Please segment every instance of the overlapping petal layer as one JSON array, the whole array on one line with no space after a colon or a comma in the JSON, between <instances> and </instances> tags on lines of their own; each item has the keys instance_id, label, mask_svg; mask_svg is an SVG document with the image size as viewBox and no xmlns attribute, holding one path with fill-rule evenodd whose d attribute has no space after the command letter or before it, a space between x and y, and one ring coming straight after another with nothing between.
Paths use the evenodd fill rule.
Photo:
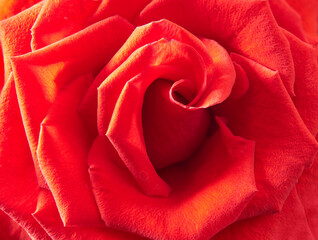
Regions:
<instances>
[{"instance_id":1,"label":"overlapping petal layer","mask_svg":"<svg viewBox=\"0 0 318 240\"><path fill-rule=\"evenodd\" d=\"M50 191L51 191L63 222L65 226L95 226L103 226L91 191L90 182L88 174L87 157L92 140L85 128L77 112L78 105L85 92L92 80L92 76L84 76L75 80L60 93L50 108L45 118L41 124L37 154L39 160L40 168L47 181Z\"/></svg>"},{"instance_id":2,"label":"overlapping petal layer","mask_svg":"<svg viewBox=\"0 0 318 240\"><path fill-rule=\"evenodd\" d=\"M155 0L150 3L140 14L136 21L138 25L165 18L185 28L193 34L215 40L230 52L234 51L243 55L271 69L278 70L285 86L290 94L293 95L294 77L292 57L289 48L288 42L280 30L271 12L270 7L267 1L253 0L232 0L234 1L222 0L205 1L197 0L192 1L172 0Z\"/></svg>"},{"instance_id":3,"label":"overlapping petal layer","mask_svg":"<svg viewBox=\"0 0 318 240\"><path fill-rule=\"evenodd\" d=\"M45 1L20 14L1 23L1 43L4 56L5 78L0 78L0 119L0 208L34 239L140 239L144 237L159 239L208 239L226 227L215 239L255 238L264 239L280 239L288 234L296 239L302 238L312 240L317 237L317 162L313 158L317 150L316 135L318 131L318 90L317 55L308 42L314 42L317 13L313 7L317 5L316 0L308 0L309 10L292 0L260 1L237 0L191 1L154 0L126 1L128 8L119 7L116 0L60 1ZM170 121L161 125L160 107L166 111L166 117L174 112L194 134L187 135ZM161 135L170 139L165 144L170 148L160 147L150 122L158 123ZM146 109L147 102L152 105L154 95L163 100L158 105L156 114L150 115L151 106ZM165 164L154 159L163 149L167 155ZM160 81L166 81L166 87L156 87ZM170 126L174 134L165 130L164 125ZM149 153L156 147L158 154ZM134 30L133 24L141 25ZM149 195L169 196L164 198Z\"/></svg>"},{"instance_id":4,"label":"overlapping petal layer","mask_svg":"<svg viewBox=\"0 0 318 240\"><path fill-rule=\"evenodd\" d=\"M216 109L216 114L223 116L228 120L228 124L230 128L234 133L247 139L252 139L256 141L255 174L257 186L259 190L252 203L246 211L246 216L251 216L280 211L285 201L304 169L304 167L309 167L312 162L318 148L316 141L301 118L279 77L278 73L270 70L246 58L236 54L231 54L232 59L243 68L247 75L249 80L249 88L246 94L242 98L237 101L227 101Z\"/></svg>"},{"instance_id":5,"label":"overlapping petal layer","mask_svg":"<svg viewBox=\"0 0 318 240\"><path fill-rule=\"evenodd\" d=\"M188 161L166 168L159 172L160 176L171 186L173 190L168 198L156 198L147 196L140 191L130 173L122 163L120 158L107 138L101 136L96 139L91 149L89 157L89 168L93 189L102 218L107 226L117 229L137 233L143 236L155 239L173 239L177 236L183 239L207 239L225 226L234 221L239 217L242 211L256 191L254 177L254 143L250 141L232 135L227 127L218 119L220 129L213 135L208 138L200 150ZM224 204L229 208L223 209Z\"/></svg>"}]
</instances>

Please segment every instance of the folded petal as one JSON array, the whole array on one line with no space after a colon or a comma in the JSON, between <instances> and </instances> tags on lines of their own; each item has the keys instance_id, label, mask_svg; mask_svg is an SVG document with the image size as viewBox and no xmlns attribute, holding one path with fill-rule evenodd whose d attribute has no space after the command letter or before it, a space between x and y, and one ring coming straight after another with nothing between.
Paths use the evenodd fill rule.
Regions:
<instances>
[{"instance_id":1,"label":"folded petal","mask_svg":"<svg viewBox=\"0 0 318 240\"><path fill-rule=\"evenodd\" d=\"M36 157L36 151L41 123L46 115L49 108L54 101L59 93L66 85L80 76L86 74L96 74L108 61L126 39L132 30L131 25L121 18L117 17L113 17L97 23L57 43L31 53L11 58L16 86L18 99L23 121L33 156L34 160Z\"/></svg>"},{"instance_id":2,"label":"folded petal","mask_svg":"<svg viewBox=\"0 0 318 240\"><path fill-rule=\"evenodd\" d=\"M127 0L121 1L121 5L120 3L119 5L117 0L103 0L98 7L94 13L89 21L90 22L95 22L111 16L118 15L126 19L131 22L136 18L140 12L151 0Z\"/></svg>"},{"instance_id":3,"label":"folded petal","mask_svg":"<svg viewBox=\"0 0 318 240\"><path fill-rule=\"evenodd\" d=\"M142 240L143 238L135 236L135 235L119 231L113 230L108 228L80 227L72 226L74 227L65 227L60 219L58 211L55 204L54 199L50 192L42 188L39 194L38 206L35 213L33 214L34 216L41 226L47 233L50 237L50 239L57 240L81 239L94 240L112 239L117 240Z\"/></svg>"},{"instance_id":4,"label":"folded petal","mask_svg":"<svg viewBox=\"0 0 318 240\"><path fill-rule=\"evenodd\" d=\"M213 60L213 77L207 81L207 85L205 90L203 96L201 96L199 102L195 104L195 106L206 107L210 107L220 103L227 99L231 92L235 81L236 73L234 66L230 57L227 51L220 45L216 41L208 39L201 38L201 40L207 49Z\"/></svg>"},{"instance_id":5,"label":"folded petal","mask_svg":"<svg viewBox=\"0 0 318 240\"><path fill-rule=\"evenodd\" d=\"M251 60L236 54L231 54L232 59L242 67L248 76L249 82L249 88L245 95L238 100L230 100L215 108L215 112L227 119L229 127L234 133L247 139L255 140L256 144L255 173L257 186L259 191L255 196L252 203L246 211L246 216L253 216L280 211L287 197L305 168L310 166L317 151L318 147L317 143L301 118L279 77L278 73L270 70L263 66Z\"/></svg>"},{"instance_id":6,"label":"folded petal","mask_svg":"<svg viewBox=\"0 0 318 240\"><path fill-rule=\"evenodd\" d=\"M296 186L297 192L304 209L309 227L315 239L317 239L318 235L318 183L317 185L318 179L318 157L316 156L313 164L310 169L305 169Z\"/></svg>"},{"instance_id":7,"label":"folded petal","mask_svg":"<svg viewBox=\"0 0 318 240\"><path fill-rule=\"evenodd\" d=\"M294 34L296 36L303 41L307 41L307 39L304 28L303 28L301 16L298 13L298 12L289 5L286 0L269 0L270 6L273 14L279 26Z\"/></svg>"},{"instance_id":8,"label":"folded petal","mask_svg":"<svg viewBox=\"0 0 318 240\"><path fill-rule=\"evenodd\" d=\"M106 134L121 156L122 160L130 170L143 190L148 194L166 196L169 192L169 188L157 175L147 155L142 132L142 123L141 116L143 99L146 90L152 82L159 78L168 79L174 81L185 78L190 79L194 84L194 92L201 93L205 85L206 75L205 66L202 58L195 49L190 46L173 40L169 42L163 39L147 45L137 50L118 68L105 80L98 90L98 126L100 135Z\"/></svg>"},{"instance_id":9,"label":"folded petal","mask_svg":"<svg viewBox=\"0 0 318 240\"><path fill-rule=\"evenodd\" d=\"M231 225L210 240L239 240L243 239L250 240L259 239L257 240L279 239L300 240L298 239L309 240L317 239L312 234L312 233L308 226L306 216L302 205L295 189L293 189L286 200L281 212L269 215L260 216L240 221Z\"/></svg>"},{"instance_id":10,"label":"folded petal","mask_svg":"<svg viewBox=\"0 0 318 240\"><path fill-rule=\"evenodd\" d=\"M0 215L0 230L1 228L0 234L0 238L2 239L21 240L30 240L30 239L29 235L25 232L21 226L20 226L9 217L3 212L1 210Z\"/></svg>"},{"instance_id":11,"label":"folded petal","mask_svg":"<svg viewBox=\"0 0 318 240\"><path fill-rule=\"evenodd\" d=\"M90 128L94 129L97 120L94 117L95 114L90 106L97 106L97 89L107 77L115 71L120 65L124 63L133 52L142 47L153 42L158 41L163 38L169 41L173 39L191 46L201 55L206 66L208 78L212 81L213 67L213 61L209 53L204 45L199 39L189 32L175 24L169 21L163 19L163 20L153 22L136 28L124 44L100 73L96 78L87 93L81 105L80 112L90 127ZM107 131L103 128L102 135ZM115 96L113 102L116 99ZM107 100L111 102L111 99Z\"/></svg>"},{"instance_id":12,"label":"folded petal","mask_svg":"<svg viewBox=\"0 0 318 240\"><path fill-rule=\"evenodd\" d=\"M8 215L30 234L33 233L40 238L46 239L46 234L40 227L32 217L31 214L35 209L36 205L38 190L38 185L30 150L25 134L24 128L22 124L21 115L18 106L14 83L12 76L11 74L3 89L0 96L0 154L0 209Z\"/></svg>"},{"instance_id":13,"label":"folded petal","mask_svg":"<svg viewBox=\"0 0 318 240\"><path fill-rule=\"evenodd\" d=\"M83 226L102 225L91 189L88 173L87 158L88 152L92 141L81 120L77 112L77 107L85 92L92 80L92 76L84 76L75 80L62 91L53 103L41 125L37 154L40 167L54 198L62 220L65 226Z\"/></svg>"},{"instance_id":14,"label":"folded petal","mask_svg":"<svg viewBox=\"0 0 318 240\"><path fill-rule=\"evenodd\" d=\"M87 26L86 21L92 14L96 9L100 3L100 1L90 0L61 0L55 1L48 0L43 2L43 6L35 23L32 28L32 41L31 45L33 50L39 49L46 46L63 39L83 29Z\"/></svg>"},{"instance_id":15,"label":"folded petal","mask_svg":"<svg viewBox=\"0 0 318 240\"><path fill-rule=\"evenodd\" d=\"M317 31L318 20L317 22L318 14L318 1L316 0L304 0L300 1L296 0L286 0L290 5L292 7L300 14L304 28L307 32L308 33L313 36L317 36L318 32Z\"/></svg>"},{"instance_id":16,"label":"folded petal","mask_svg":"<svg viewBox=\"0 0 318 240\"><path fill-rule=\"evenodd\" d=\"M106 225L112 228L136 233L152 239L173 239L177 236L181 239L208 239L223 228L236 220L250 200L256 190L254 175L254 143L250 141L232 135L228 128L218 119L220 128L204 142L201 149L189 160L159 171L160 176L174 189L167 198L150 197L140 192L137 185L132 176L124 165L110 142L103 136L98 137L92 146L88 160L90 166L89 170L94 191L101 215Z\"/></svg>"},{"instance_id":17,"label":"folded petal","mask_svg":"<svg viewBox=\"0 0 318 240\"><path fill-rule=\"evenodd\" d=\"M318 68L317 55L314 48L312 46L301 41L291 33L284 31L285 34L290 44L290 47L293 58L294 64L296 81L295 84L295 95L296 95L293 99L295 105L298 111L309 130L315 137L318 132Z\"/></svg>"},{"instance_id":18,"label":"folded petal","mask_svg":"<svg viewBox=\"0 0 318 240\"><path fill-rule=\"evenodd\" d=\"M235 66L236 76L235 83L232 90L230 97L232 99L238 99L242 97L247 91L249 87L249 81L247 76L245 72L242 67L238 64L234 62L233 61L234 68Z\"/></svg>"}]
</instances>

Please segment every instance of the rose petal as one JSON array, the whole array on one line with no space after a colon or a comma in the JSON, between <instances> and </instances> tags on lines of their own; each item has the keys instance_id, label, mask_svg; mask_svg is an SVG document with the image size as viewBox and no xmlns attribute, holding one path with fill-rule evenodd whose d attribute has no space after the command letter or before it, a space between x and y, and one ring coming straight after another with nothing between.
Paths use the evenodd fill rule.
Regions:
<instances>
[{"instance_id":1,"label":"rose petal","mask_svg":"<svg viewBox=\"0 0 318 240\"><path fill-rule=\"evenodd\" d=\"M305 169L296 186L297 191L305 212L308 224L311 231L314 237L314 239L318 239L318 217L317 219L318 213L318 183L317 185L318 177L318 157L317 155L311 168Z\"/></svg>"},{"instance_id":2,"label":"rose petal","mask_svg":"<svg viewBox=\"0 0 318 240\"><path fill-rule=\"evenodd\" d=\"M63 90L53 103L41 125L37 154L40 167L55 200L64 225L69 226L82 225L89 226L102 224L90 187L88 174L87 157L92 140L86 130L77 113L77 107L92 79L92 77L83 76L74 81Z\"/></svg>"},{"instance_id":3,"label":"rose petal","mask_svg":"<svg viewBox=\"0 0 318 240\"><path fill-rule=\"evenodd\" d=\"M299 115L283 84L277 73L266 68L249 59L236 54L231 54L232 59L242 66L248 77L250 82L248 92L240 99L236 101L230 100L215 109L216 114L223 116L228 120L228 124L231 130L236 134L245 138L255 140L256 144L255 174L257 186L260 191L254 196L253 203L248 208L246 212L246 216L256 216L262 214L280 211L289 193L292 189L305 167L308 167L312 163L313 158L317 151L318 145Z\"/></svg>"},{"instance_id":4,"label":"rose petal","mask_svg":"<svg viewBox=\"0 0 318 240\"><path fill-rule=\"evenodd\" d=\"M287 0L269 0L270 6L272 10L272 12L279 26L280 26L288 31L292 33L303 41L307 41L307 38L305 34L304 29L302 25L302 20L300 16L297 11L294 10L286 1Z\"/></svg>"},{"instance_id":5,"label":"rose petal","mask_svg":"<svg viewBox=\"0 0 318 240\"><path fill-rule=\"evenodd\" d=\"M207 39L201 38L201 40L206 47L213 60L214 67L213 76L210 81L208 81L204 94L200 99L198 103L194 104L197 106L204 107L210 107L220 103L227 99L231 91L235 81L236 73L231 59L226 50L215 41Z\"/></svg>"},{"instance_id":6,"label":"rose petal","mask_svg":"<svg viewBox=\"0 0 318 240\"><path fill-rule=\"evenodd\" d=\"M102 0L96 11L92 16L89 22L96 22L103 19L111 16L118 15L126 19L131 22L133 21L133 20L148 3L152 1L148 0L125 0L120 3L119 5L117 0Z\"/></svg>"},{"instance_id":7,"label":"rose petal","mask_svg":"<svg viewBox=\"0 0 318 240\"><path fill-rule=\"evenodd\" d=\"M226 49L230 52L233 51L241 54L273 70L278 70L284 84L291 95L293 95L294 76L292 59L288 43L278 26L273 16L269 5L267 1L251 0L216 0L210 1L196 0L192 1L174 0L154 0L141 12L139 17L136 22L139 25L165 18L185 28L189 31L196 35L215 40Z\"/></svg>"},{"instance_id":8,"label":"rose petal","mask_svg":"<svg viewBox=\"0 0 318 240\"><path fill-rule=\"evenodd\" d=\"M0 234L0 238L2 239L21 240L30 240L30 238L28 234L15 222L8 216L4 213L5 212L0 211L0 230L1 228Z\"/></svg>"},{"instance_id":9,"label":"rose petal","mask_svg":"<svg viewBox=\"0 0 318 240\"><path fill-rule=\"evenodd\" d=\"M205 68L201 56L190 46L173 40L170 42L163 40L148 45L135 51L124 63L105 80L98 90L98 124L100 135L106 134L119 153L123 161L129 169L145 193L151 195L167 196L169 192L169 188L157 175L147 155L142 132L142 122L141 117L143 98L146 90L153 81L159 78L169 79L175 81L184 78L190 78L200 90L204 88L205 74Z\"/></svg>"},{"instance_id":10,"label":"rose petal","mask_svg":"<svg viewBox=\"0 0 318 240\"><path fill-rule=\"evenodd\" d=\"M209 53L201 41L188 31L169 21L163 19L163 20L152 22L143 26L137 27L124 44L110 61L96 78L87 93L82 103L81 104L80 111L83 117L86 121L91 130L92 129L96 128L96 123L97 119L94 118L95 113L91 110L95 110L91 106L97 106L97 90L96 90L105 79L122 64L123 64L132 53L139 48L163 38L167 39L168 41L172 39L188 44L194 48L202 57L205 63L207 72L207 78L212 78L213 70L213 61ZM106 130L101 133L104 134Z\"/></svg>"},{"instance_id":11,"label":"rose petal","mask_svg":"<svg viewBox=\"0 0 318 240\"><path fill-rule=\"evenodd\" d=\"M88 159L91 178L94 192L101 215L107 226L117 229L136 233L152 239L174 239L176 235L181 239L208 239L221 229L236 220L256 190L254 183L254 143L250 141L232 135L224 124L219 119L220 130L207 139L200 151L190 160L161 171L160 175L173 187L173 191L168 198L159 198L146 196L139 191L135 182L125 167L120 164L121 160L111 144L106 138L101 136L96 139L93 145Z\"/></svg>"},{"instance_id":12,"label":"rose petal","mask_svg":"<svg viewBox=\"0 0 318 240\"><path fill-rule=\"evenodd\" d=\"M136 237L132 234L122 232L106 228L82 227L64 227L62 222L59 216L58 211L55 204L54 199L49 191L42 189L39 195L39 202L37 210L33 215L50 237L50 239L60 240L77 239L95 239L100 240L104 239L133 240L141 240L144 238Z\"/></svg>"},{"instance_id":13,"label":"rose petal","mask_svg":"<svg viewBox=\"0 0 318 240\"><path fill-rule=\"evenodd\" d=\"M294 103L307 127L314 136L316 136L318 132L318 70L317 55L314 48L308 44L301 41L298 38L286 31L284 32L288 40L289 40L291 52L293 56L296 77L295 88L295 93L296 95L293 99Z\"/></svg>"},{"instance_id":14,"label":"rose petal","mask_svg":"<svg viewBox=\"0 0 318 240\"><path fill-rule=\"evenodd\" d=\"M118 17L113 17L100 22L89 27L57 43L28 54L11 58L18 99L23 121L25 127L33 158L36 159L36 151L41 123L45 116L49 107L54 101L59 92L71 81L84 74L98 72L122 44L128 36L132 30L132 26L124 20ZM109 33L114 33L114 36Z\"/></svg>"},{"instance_id":15,"label":"rose petal","mask_svg":"<svg viewBox=\"0 0 318 240\"><path fill-rule=\"evenodd\" d=\"M0 37L4 59L4 63L5 79L7 79L12 70L11 67L10 57L19 55L27 53L31 51L30 43L31 37L30 30L35 21L42 6L42 2L10 18L0 22Z\"/></svg>"},{"instance_id":16,"label":"rose petal","mask_svg":"<svg viewBox=\"0 0 318 240\"><path fill-rule=\"evenodd\" d=\"M40 49L41 48L63 39L83 29L87 26L86 21L93 13L96 9L100 3L100 1L88 0L59 0L57 1L44 1L43 6L35 23L32 28L32 40L31 42L32 50Z\"/></svg>"},{"instance_id":17,"label":"rose petal","mask_svg":"<svg viewBox=\"0 0 318 240\"><path fill-rule=\"evenodd\" d=\"M4 84L4 64L2 51L1 42L0 40L0 94Z\"/></svg>"},{"instance_id":18,"label":"rose petal","mask_svg":"<svg viewBox=\"0 0 318 240\"><path fill-rule=\"evenodd\" d=\"M5 73L4 78L5 82L12 71L12 67L10 57L30 52L31 50L30 45L31 37L30 30L42 6L42 3L40 3L27 10L0 23L1 43L4 56L4 69ZM41 173L40 172L37 159L35 155L33 155L33 159L36 172L39 183L41 187L46 187L46 184Z\"/></svg>"},{"instance_id":19,"label":"rose petal","mask_svg":"<svg viewBox=\"0 0 318 240\"><path fill-rule=\"evenodd\" d=\"M296 0L286 0L290 5L292 7L300 14L304 28L307 32L313 36L317 36L318 20L317 22L318 14L318 1L316 0L304 0L300 1Z\"/></svg>"},{"instance_id":20,"label":"rose petal","mask_svg":"<svg viewBox=\"0 0 318 240\"><path fill-rule=\"evenodd\" d=\"M236 76L235 83L232 90L230 97L231 99L235 99L236 100L242 97L247 91L249 87L249 81L247 76L245 72L242 67L238 64L234 62L233 61L234 68L235 66Z\"/></svg>"},{"instance_id":21,"label":"rose petal","mask_svg":"<svg viewBox=\"0 0 318 240\"><path fill-rule=\"evenodd\" d=\"M294 188L286 200L281 212L275 214L256 217L237 222L222 231L210 240L242 240L240 239L252 240L256 239L258 240L279 239L300 240L298 239L307 240L315 240L308 226L306 216L297 194L297 192Z\"/></svg>"},{"instance_id":22,"label":"rose petal","mask_svg":"<svg viewBox=\"0 0 318 240\"><path fill-rule=\"evenodd\" d=\"M174 101L186 100L186 96L178 91L174 93L172 81L162 79L158 79L151 84L144 95L142 110L142 129L148 156L153 165L157 170L188 159L201 145L210 131L212 131L213 123L211 109L197 109L191 110L181 106ZM179 83L180 81L175 82Z\"/></svg>"},{"instance_id":23,"label":"rose petal","mask_svg":"<svg viewBox=\"0 0 318 240\"><path fill-rule=\"evenodd\" d=\"M23 10L30 7L40 1L38 0L14 0L16 1L10 0L0 0L0 7L1 5L0 12L0 20L10 17L17 14Z\"/></svg>"},{"instance_id":24,"label":"rose petal","mask_svg":"<svg viewBox=\"0 0 318 240\"><path fill-rule=\"evenodd\" d=\"M0 140L0 209L10 216L15 221L19 224L29 233L33 233L42 239L47 239L46 235L36 222L30 215L35 209L37 200L38 186L33 163L28 143L25 134L17 101L14 82L11 74L3 89L0 96L0 127L1 131Z\"/></svg>"},{"instance_id":25,"label":"rose petal","mask_svg":"<svg viewBox=\"0 0 318 240\"><path fill-rule=\"evenodd\" d=\"M185 78L190 79L195 87L196 92L202 91L206 84L206 69L202 58L194 48L186 44L183 44L176 41L169 41L162 39L161 40L144 46L135 51L123 64L110 74L102 84L98 87L98 129L100 135L104 135L108 128L109 123L111 119L114 107L126 83L131 79L135 77L139 78L142 74L146 67L151 68L158 68L158 71L162 71L162 73L153 73L158 77L166 78L170 76L170 80L174 80L174 81ZM154 80L156 79L152 79L148 82L148 86Z\"/></svg>"}]
</instances>

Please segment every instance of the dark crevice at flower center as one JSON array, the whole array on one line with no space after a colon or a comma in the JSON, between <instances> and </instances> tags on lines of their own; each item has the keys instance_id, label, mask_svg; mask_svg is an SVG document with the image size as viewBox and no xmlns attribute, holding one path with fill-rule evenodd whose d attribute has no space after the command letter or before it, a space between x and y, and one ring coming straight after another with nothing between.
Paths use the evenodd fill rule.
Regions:
<instances>
[{"instance_id":1,"label":"dark crevice at flower center","mask_svg":"<svg viewBox=\"0 0 318 240\"><path fill-rule=\"evenodd\" d=\"M157 170L164 168L171 165L188 159L192 154L196 152L209 133L214 122L210 109L188 109L178 105L175 101L185 105L190 102L178 92L173 92L172 95L173 100L168 96L173 82L165 79L158 79L150 85L145 94L142 113L143 129L144 136L147 152L150 160Z\"/></svg>"},{"instance_id":2,"label":"dark crevice at flower center","mask_svg":"<svg viewBox=\"0 0 318 240\"><path fill-rule=\"evenodd\" d=\"M172 97L178 102L184 105L187 105L191 102L179 93L180 92L175 91L172 93Z\"/></svg>"}]
</instances>

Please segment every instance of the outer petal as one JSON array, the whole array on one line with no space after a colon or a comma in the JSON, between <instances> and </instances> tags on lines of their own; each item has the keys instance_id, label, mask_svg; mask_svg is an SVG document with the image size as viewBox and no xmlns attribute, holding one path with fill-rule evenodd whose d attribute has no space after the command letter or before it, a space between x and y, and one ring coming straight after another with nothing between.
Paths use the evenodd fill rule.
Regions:
<instances>
[{"instance_id":1,"label":"outer petal","mask_svg":"<svg viewBox=\"0 0 318 240\"><path fill-rule=\"evenodd\" d=\"M77 226L75 225L85 226L102 225L95 201L91 191L90 183L88 174L87 157L92 140L85 128L78 115L77 110L78 105L84 93L92 80L92 76L83 76L69 84L56 99L50 108L47 115L41 125L37 154L41 171L45 177L54 198L63 222L65 226Z\"/></svg>"},{"instance_id":2,"label":"outer petal","mask_svg":"<svg viewBox=\"0 0 318 240\"><path fill-rule=\"evenodd\" d=\"M32 29L33 38L32 39L32 49L38 49L53 43L66 37L92 24L104 19L117 15L122 17L131 22L147 4L151 0L124 0L119 3L115 0L58 0L48 0L44 2L43 7L35 24Z\"/></svg>"},{"instance_id":3,"label":"outer petal","mask_svg":"<svg viewBox=\"0 0 318 240\"><path fill-rule=\"evenodd\" d=\"M304 43L288 32L284 32L290 43L295 65L296 78L295 89L296 97L294 98L294 102L300 114L306 125L313 135L317 135L318 129L318 71L317 56L314 49L309 45ZM304 171L297 185L297 191L304 208L309 226L315 239L318 239L318 159L316 157L312 166Z\"/></svg>"},{"instance_id":4,"label":"outer petal","mask_svg":"<svg viewBox=\"0 0 318 240\"><path fill-rule=\"evenodd\" d=\"M314 48L312 46L301 41L292 34L284 30L284 32L288 40L289 40L291 52L293 56L294 61L296 81L295 84L295 93L296 95L293 99L294 103L307 127L314 136L316 136L318 132L318 68L317 55Z\"/></svg>"},{"instance_id":5,"label":"outer petal","mask_svg":"<svg viewBox=\"0 0 318 240\"><path fill-rule=\"evenodd\" d=\"M318 32L318 19L318 1L316 0L300 0L302 1L294 0L286 0L300 15L301 16L303 25L305 29L309 34L313 36L317 36Z\"/></svg>"},{"instance_id":6,"label":"outer petal","mask_svg":"<svg viewBox=\"0 0 318 240\"><path fill-rule=\"evenodd\" d=\"M136 237L135 235L111 229L105 228L83 227L65 227L59 217L58 211L55 204L54 200L50 192L42 188L39 195L39 202L37 210L34 214L34 216L42 227L43 227L50 237L50 239L57 240L68 240L72 239L81 240L103 240L107 239L112 240L143 240L143 237ZM42 238L34 238L37 239L42 240Z\"/></svg>"},{"instance_id":7,"label":"outer petal","mask_svg":"<svg viewBox=\"0 0 318 240\"><path fill-rule=\"evenodd\" d=\"M30 30L35 21L42 6L42 3L40 3L23 12L19 14L10 18L0 22L0 37L3 55L4 57L4 62L5 78L6 80L11 72L11 68L10 57L27 53L31 51L30 43L31 37Z\"/></svg>"},{"instance_id":8,"label":"outer petal","mask_svg":"<svg viewBox=\"0 0 318 240\"><path fill-rule=\"evenodd\" d=\"M24 128L22 124L20 112L18 106L14 83L14 81L11 74L0 95L0 153L0 209L5 212L29 233L44 239L48 238L46 234L35 221L30 214L35 210L38 191L38 185L35 173L32 159L28 143L26 139Z\"/></svg>"},{"instance_id":9,"label":"outer petal","mask_svg":"<svg viewBox=\"0 0 318 240\"><path fill-rule=\"evenodd\" d=\"M230 100L219 106L219 108L215 108L216 113L225 117L231 130L235 133L246 138L255 140L256 144L255 174L257 186L260 191L255 196L254 201L248 208L242 217L248 216L252 216L280 211L287 197L303 171L304 167L308 167L312 162L318 148L317 142L307 128L300 116L281 81L277 73L241 56L232 54L232 58L245 70L250 82L249 88L246 94L240 99L236 101Z\"/></svg>"},{"instance_id":10,"label":"outer petal","mask_svg":"<svg viewBox=\"0 0 318 240\"><path fill-rule=\"evenodd\" d=\"M294 34L299 38L304 41L308 41L302 24L302 20L301 17L296 10L291 7L286 1L287 0L269 0L270 5L273 12L273 14L279 26Z\"/></svg>"},{"instance_id":11,"label":"outer petal","mask_svg":"<svg viewBox=\"0 0 318 240\"><path fill-rule=\"evenodd\" d=\"M0 20L4 19L17 14L23 10L24 10L29 7L30 7L40 1L38 0L0 0L0 7L1 5L0 12Z\"/></svg>"},{"instance_id":12,"label":"outer petal","mask_svg":"<svg viewBox=\"0 0 318 240\"><path fill-rule=\"evenodd\" d=\"M1 45L1 41L0 44L0 94L3 87L4 83L4 64L2 50Z\"/></svg>"},{"instance_id":13,"label":"outer petal","mask_svg":"<svg viewBox=\"0 0 318 240\"><path fill-rule=\"evenodd\" d=\"M83 29L87 26L86 20L96 9L100 2L99 0L96 1L92 0L47 0L43 2L43 6L35 23L32 28L32 49L35 50L49 45L53 43L63 39Z\"/></svg>"},{"instance_id":14,"label":"outer petal","mask_svg":"<svg viewBox=\"0 0 318 240\"><path fill-rule=\"evenodd\" d=\"M114 17L100 22L57 43L37 51L11 59L13 63L17 94L24 124L34 160L36 157L36 151L38 140L40 125L46 114L48 109L55 99L58 94L69 82L86 73L97 73L126 39L132 29L131 25L124 20L118 17ZM109 34L110 32L115 34L114 36Z\"/></svg>"},{"instance_id":15,"label":"outer petal","mask_svg":"<svg viewBox=\"0 0 318 240\"><path fill-rule=\"evenodd\" d=\"M318 235L318 157L316 156L315 160L311 168L305 170L299 180L299 182L296 186L297 191L305 212L309 227L315 239L317 239Z\"/></svg>"},{"instance_id":16,"label":"outer petal","mask_svg":"<svg viewBox=\"0 0 318 240\"><path fill-rule=\"evenodd\" d=\"M281 212L275 214L256 217L237 222L222 231L210 240L242 240L240 239L253 240L255 239L260 240L279 240L283 239L294 240L312 240L317 239L312 234L308 226L306 216L302 205L295 189L294 188L286 200Z\"/></svg>"},{"instance_id":17,"label":"outer petal","mask_svg":"<svg viewBox=\"0 0 318 240\"><path fill-rule=\"evenodd\" d=\"M30 43L31 39L30 29L34 23L35 20L42 6L42 2L23 12L4 21L0 22L0 32L2 49L4 57L4 82L11 73L12 69L12 65L10 59L13 56L19 55L27 53L31 51ZM38 163L36 157L34 157L34 163L38 179L40 185L45 186L46 184L39 170Z\"/></svg>"}]
</instances>

